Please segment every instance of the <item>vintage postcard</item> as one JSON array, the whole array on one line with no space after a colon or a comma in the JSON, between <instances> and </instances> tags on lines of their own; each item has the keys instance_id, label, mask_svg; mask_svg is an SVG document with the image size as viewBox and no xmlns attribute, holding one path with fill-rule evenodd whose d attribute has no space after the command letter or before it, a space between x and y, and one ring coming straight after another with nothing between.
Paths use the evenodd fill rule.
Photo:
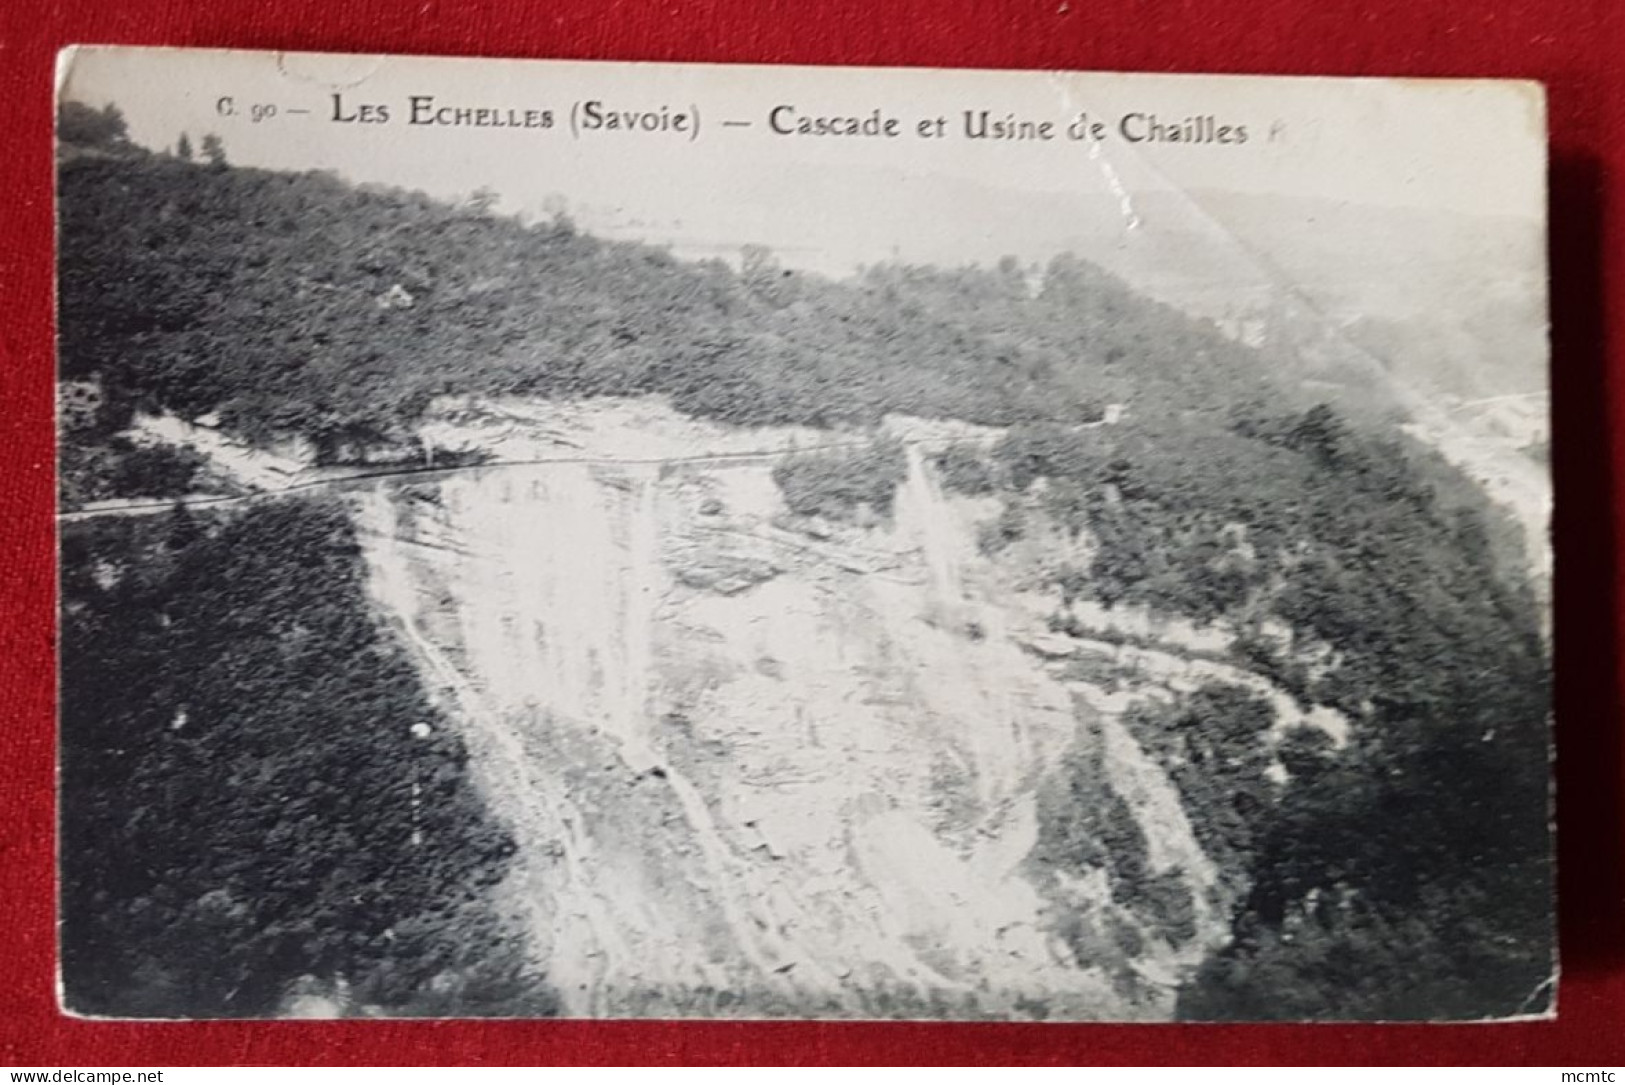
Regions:
<instances>
[{"instance_id":1,"label":"vintage postcard","mask_svg":"<svg viewBox=\"0 0 1625 1085\"><path fill-rule=\"evenodd\" d=\"M79 47L58 69L61 1004L73 1014L120 1018L501 1016L1046 1020L1482 1020L1556 1013L1550 786L1550 589L1544 95L1534 84L471 60Z\"/></svg>"}]
</instances>

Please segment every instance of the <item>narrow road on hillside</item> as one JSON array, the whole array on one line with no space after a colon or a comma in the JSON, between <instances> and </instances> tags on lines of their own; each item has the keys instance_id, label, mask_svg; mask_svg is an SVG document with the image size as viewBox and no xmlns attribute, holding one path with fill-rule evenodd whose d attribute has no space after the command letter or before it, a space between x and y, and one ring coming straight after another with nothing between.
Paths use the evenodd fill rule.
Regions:
<instances>
[{"instance_id":1,"label":"narrow road on hillside","mask_svg":"<svg viewBox=\"0 0 1625 1085\"><path fill-rule=\"evenodd\" d=\"M234 495L194 494L162 499L110 499L92 502L79 509L57 511L58 523L74 523L106 516L133 516L159 514L180 505L187 507L220 507L258 502L303 492L337 489L353 483L408 479L434 480L471 472L540 465L641 466L655 467L673 464L699 464L715 466L748 465L776 458L834 451L867 449L873 445L873 439L865 438L786 448L730 453L702 453L689 456L643 458L566 456L503 460L441 468L423 467L395 467L381 470L362 467L313 469L320 477L303 478L281 487ZM976 441L966 437L910 438L899 442L905 447L947 446Z\"/></svg>"}]
</instances>

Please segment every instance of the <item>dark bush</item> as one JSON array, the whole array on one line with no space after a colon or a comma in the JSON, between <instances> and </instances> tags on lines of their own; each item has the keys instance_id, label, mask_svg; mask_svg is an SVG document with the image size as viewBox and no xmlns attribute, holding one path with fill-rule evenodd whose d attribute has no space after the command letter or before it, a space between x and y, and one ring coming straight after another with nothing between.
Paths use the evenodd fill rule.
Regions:
<instances>
[{"instance_id":1,"label":"dark bush","mask_svg":"<svg viewBox=\"0 0 1625 1085\"><path fill-rule=\"evenodd\" d=\"M880 440L861 450L838 450L798 454L783 459L774 468L773 477L791 511L799 515L817 515L835 519L848 519L862 506L882 516L891 514L896 491L905 479L907 471L902 447L898 443Z\"/></svg>"}]
</instances>

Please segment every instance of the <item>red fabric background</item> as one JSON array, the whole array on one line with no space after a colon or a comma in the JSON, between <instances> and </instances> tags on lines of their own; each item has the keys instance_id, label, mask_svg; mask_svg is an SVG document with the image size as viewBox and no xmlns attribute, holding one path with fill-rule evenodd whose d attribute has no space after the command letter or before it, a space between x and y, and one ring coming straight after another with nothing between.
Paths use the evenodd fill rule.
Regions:
<instances>
[{"instance_id":1,"label":"red fabric background","mask_svg":"<svg viewBox=\"0 0 1625 1085\"><path fill-rule=\"evenodd\" d=\"M463 0L285 0L255 5L164 0L0 0L0 215L0 453L0 803L0 1065L77 1065L613 1063L1451 1063L1600 1065L1625 1063L1625 764L1622 756L1615 539L1624 518L1613 480L1623 463L1609 423L1625 409L1619 314L1625 310L1625 7L1614 0L1363 0L1161 0L701 0ZM515 56L783 63L1387 75L1526 76L1550 88L1557 499L1560 886L1564 968L1559 1022L1485 1026L1129 1026L750 1023L305 1023L105 1024L64 1019L53 1004L53 704L51 72L54 50L71 42Z\"/></svg>"}]
</instances>

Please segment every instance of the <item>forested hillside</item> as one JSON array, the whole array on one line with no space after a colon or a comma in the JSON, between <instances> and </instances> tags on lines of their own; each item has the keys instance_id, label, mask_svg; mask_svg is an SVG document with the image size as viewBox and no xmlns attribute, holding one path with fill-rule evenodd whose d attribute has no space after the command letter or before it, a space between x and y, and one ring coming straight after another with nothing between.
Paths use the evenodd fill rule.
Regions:
<instances>
[{"instance_id":1,"label":"forested hillside","mask_svg":"<svg viewBox=\"0 0 1625 1085\"><path fill-rule=\"evenodd\" d=\"M341 980L352 1002L401 1014L547 1012L548 996L488 898L506 871L513 841L488 816L467 777L464 746L425 699L409 661L378 629L365 597L364 572L353 530L340 506L291 501L257 508L225 522L188 513L77 526L64 537L62 654L64 979L70 1008L83 1013L168 1017L267 1015L304 976L330 990Z\"/></svg>"},{"instance_id":2,"label":"forested hillside","mask_svg":"<svg viewBox=\"0 0 1625 1085\"><path fill-rule=\"evenodd\" d=\"M997 550L1040 524L1061 523L1096 540L1089 565L1055 568L1056 596L1143 606L1163 615L1226 620L1241 631L1231 649L1238 663L1291 691L1300 704L1336 707L1356 726L1349 748L1335 752L1317 732L1301 731L1278 752L1290 778L1282 788L1265 780L1267 721L1221 689L1199 695L1174 710L1131 710L1133 729L1170 771L1205 848L1245 890L1234 920L1235 941L1184 995L1182 1012L1196 1019L1471 1016L1543 1006L1551 934L1548 810L1548 658L1528 584L1494 556L1484 502L1447 469L1415 449L1351 428L1324 406L1297 414L1260 416L1241 408L1225 423L1159 420L1083 432L1050 426L1017 427L976 470L957 470L1000 492L1006 511L984 545ZM1269 622L1332 651L1314 667L1259 631ZM1070 633L1073 620L1063 604L1052 623Z\"/></svg>"},{"instance_id":3,"label":"forested hillside","mask_svg":"<svg viewBox=\"0 0 1625 1085\"><path fill-rule=\"evenodd\" d=\"M68 149L60 165L62 377L100 377L114 426L133 401L193 416L217 410L226 428L256 439L297 433L320 442L389 435L444 391L573 396L667 392L686 413L738 424L864 424L894 410L1001 425L1036 420L1074 422L1096 416L1103 403L1130 400L1146 413L1220 409L1239 383L1257 386L1263 372L1252 355L1201 322L1135 296L1123 284L1075 257L1059 257L1041 276L1008 262L995 269L877 266L856 283L837 284L781 268L766 251L749 252L739 272L720 262L682 263L660 249L587 237L562 218L530 225L486 214L480 201L453 208L416 193L351 186L332 176L230 168L127 148Z\"/></svg>"},{"instance_id":4,"label":"forested hillside","mask_svg":"<svg viewBox=\"0 0 1625 1085\"><path fill-rule=\"evenodd\" d=\"M1264 780L1266 721L1248 698L1216 689L1130 720L1141 744L1161 757L1238 897L1231 943L1182 994L1181 1013L1194 1018L1468 1017L1542 1010L1552 942L1548 834L1548 657L1514 533L1471 483L1371 411L1315 403L1295 378L1295 359L1250 350L1069 255L1043 269L877 267L845 284L797 274L752 251L739 269L583 235L562 219L530 225L401 191L356 188L331 175L274 173L139 151L99 133L61 158L61 377L99 383L103 398L63 466L95 462L81 494L131 492L154 472L123 470L118 436L136 407L204 415L251 442L300 435L322 447L399 440L438 394L576 397L662 393L684 414L739 425L870 426L892 411L1010 428L993 449L954 449L937 464L948 485L1001 503L989 555L1045 524L1095 543L1090 564L1052 570L1056 633L1075 632L1066 605L1081 598L1236 628L1235 658L1354 725L1343 750L1300 733L1281 752L1285 784ZM407 666L365 621L345 519L331 508L268 506L222 524L66 543L63 741L69 794L64 855L102 856L67 868L69 919L98 951L67 963L83 990L140 975L167 1007L168 955L210 947L215 995L254 1013L283 980L360 956L362 973L383 975L410 896L454 908L454 889L495 879L505 849L462 789L461 750L447 737L402 760L407 722L432 717ZM860 500L885 513L903 469L884 446L872 455L788 462L777 479L797 513ZM401 804L373 804L425 761L451 803L427 869L402 845ZM341 929L367 931L366 946L296 951L352 887L327 878L364 879L369 903ZM285 849L309 898L289 900L286 885L247 884L234 864L263 838ZM1327 649L1314 670L1261 632L1269 626ZM1046 847L1063 850L1090 825L1045 827ZM426 981L422 970L399 980L404 1001ZM119 567L111 588L90 574L103 561ZM1092 427L1111 404L1127 409L1120 423ZM176 856L178 876L152 869L157 855Z\"/></svg>"}]
</instances>

